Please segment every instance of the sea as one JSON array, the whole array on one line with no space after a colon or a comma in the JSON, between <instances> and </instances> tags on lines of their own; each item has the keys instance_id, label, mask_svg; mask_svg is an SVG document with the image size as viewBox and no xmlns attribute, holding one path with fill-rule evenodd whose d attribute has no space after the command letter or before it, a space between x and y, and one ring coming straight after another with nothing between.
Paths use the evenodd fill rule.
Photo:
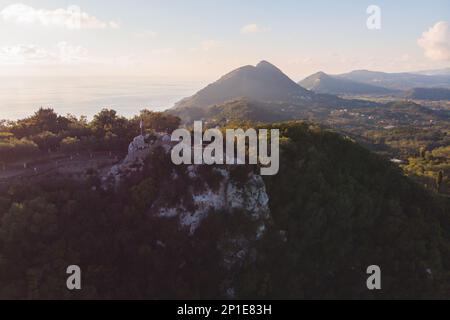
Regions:
<instances>
[{"instance_id":1,"label":"sea","mask_svg":"<svg viewBox=\"0 0 450 320\"><path fill-rule=\"evenodd\" d=\"M0 119L15 120L28 117L41 107L52 108L60 115L72 114L78 117L83 115L90 119L103 108L110 108L116 110L121 116L130 117L138 114L140 110L145 109L156 111L162 111L170 108L181 99L192 95L206 84L199 82L165 80L141 77L49 77L45 78L35 77L0 77Z\"/></svg>"}]
</instances>

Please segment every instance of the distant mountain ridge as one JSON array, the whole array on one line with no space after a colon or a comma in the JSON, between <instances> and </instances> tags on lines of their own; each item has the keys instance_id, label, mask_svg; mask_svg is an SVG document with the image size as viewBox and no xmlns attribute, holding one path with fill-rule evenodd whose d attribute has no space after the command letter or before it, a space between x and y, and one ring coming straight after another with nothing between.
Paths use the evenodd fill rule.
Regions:
<instances>
[{"instance_id":1,"label":"distant mountain ridge","mask_svg":"<svg viewBox=\"0 0 450 320\"><path fill-rule=\"evenodd\" d=\"M299 85L307 89L317 93L341 95L363 95L367 94L372 95L385 95L398 93L398 91L382 87L364 83L329 75L323 72L319 72L312 75L299 82Z\"/></svg>"},{"instance_id":2,"label":"distant mountain ridge","mask_svg":"<svg viewBox=\"0 0 450 320\"><path fill-rule=\"evenodd\" d=\"M302 80L298 84L306 89L322 94L345 95L366 95L381 96L385 95L402 96L407 96L413 90L417 88L450 89L450 69L443 69L439 70L433 70L414 73L392 73L364 70L357 70L342 74L330 75L323 72L316 73Z\"/></svg>"},{"instance_id":3,"label":"distant mountain ridge","mask_svg":"<svg viewBox=\"0 0 450 320\"><path fill-rule=\"evenodd\" d=\"M450 75L450 68L446 68L444 69L424 70L416 72L413 72L411 73L418 74L433 76L440 75L438 76L445 75Z\"/></svg>"},{"instance_id":4,"label":"distant mountain ridge","mask_svg":"<svg viewBox=\"0 0 450 320\"><path fill-rule=\"evenodd\" d=\"M348 73L337 75L334 77L341 79L349 80L366 84L373 85L395 90L410 90L417 87L434 88L439 87L450 88L450 75L445 74L441 75L432 75L409 73L389 73L364 70L356 70Z\"/></svg>"},{"instance_id":5,"label":"distant mountain ridge","mask_svg":"<svg viewBox=\"0 0 450 320\"><path fill-rule=\"evenodd\" d=\"M262 119L276 121L283 119L297 119L302 118L308 110L327 110L344 107L349 108L365 106L375 103L358 100L347 100L340 98L335 95L315 93L304 88L292 80L279 69L267 61L262 61L255 66L245 66L237 69L227 74L190 97L183 99L167 112L181 118L184 123L188 123L194 120L211 120L217 117L224 118L225 114L233 114L233 118L239 114L252 114L252 119ZM262 115L263 111L267 114Z\"/></svg>"},{"instance_id":6,"label":"distant mountain ridge","mask_svg":"<svg viewBox=\"0 0 450 320\"><path fill-rule=\"evenodd\" d=\"M177 103L167 113L180 117L183 123L191 123L197 120L203 120L213 124L223 125L230 121L240 121L271 122L300 119L323 118L332 110L381 107L380 103L355 99L338 97L339 95L348 96L370 95L375 96L395 96L401 99L409 98L414 99L405 88L420 86L444 85L447 80L450 88L450 77L400 73L394 74L361 70L339 75L329 75L323 72L316 73L297 84L275 66L265 60L255 66L247 65L230 72L190 97L184 99Z\"/></svg>"}]
</instances>

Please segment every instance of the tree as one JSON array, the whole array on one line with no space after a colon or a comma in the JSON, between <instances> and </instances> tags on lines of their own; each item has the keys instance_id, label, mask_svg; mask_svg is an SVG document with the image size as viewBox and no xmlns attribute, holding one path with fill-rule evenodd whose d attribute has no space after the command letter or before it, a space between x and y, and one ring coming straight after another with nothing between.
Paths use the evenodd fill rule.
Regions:
<instances>
[{"instance_id":1,"label":"tree","mask_svg":"<svg viewBox=\"0 0 450 320\"><path fill-rule=\"evenodd\" d=\"M70 120L64 117L59 116L55 113L53 109L49 108L48 109L40 108L34 115L30 117L25 119L19 120L11 125L10 131L18 138L28 137L32 135L36 135L45 132L49 132L57 134L63 131L67 130Z\"/></svg>"},{"instance_id":2,"label":"tree","mask_svg":"<svg viewBox=\"0 0 450 320\"><path fill-rule=\"evenodd\" d=\"M440 192L440 189L441 191L444 176L444 172L443 171L439 171L436 179L436 187L438 192Z\"/></svg>"},{"instance_id":3,"label":"tree","mask_svg":"<svg viewBox=\"0 0 450 320\"><path fill-rule=\"evenodd\" d=\"M125 118L118 116L116 111L111 109L102 109L99 113L95 115L93 121L91 122L91 126L94 132L97 137L105 137L108 133L113 134L119 136L127 136L127 121Z\"/></svg>"},{"instance_id":4,"label":"tree","mask_svg":"<svg viewBox=\"0 0 450 320\"><path fill-rule=\"evenodd\" d=\"M62 138L52 132L46 131L31 137L32 141L37 144L40 150L45 151L54 151L58 149Z\"/></svg>"},{"instance_id":5,"label":"tree","mask_svg":"<svg viewBox=\"0 0 450 320\"><path fill-rule=\"evenodd\" d=\"M79 139L75 137L66 137L66 138L62 140L60 145L61 149L61 151L66 152L76 152L80 151L81 147L80 139Z\"/></svg>"},{"instance_id":6,"label":"tree","mask_svg":"<svg viewBox=\"0 0 450 320\"><path fill-rule=\"evenodd\" d=\"M69 115L66 117L68 118L70 122L68 125L67 130L67 134L66 136L76 137L78 138L87 137L92 135L92 131L85 116L81 116L80 118L76 118L75 116Z\"/></svg>"},{"instance_id":7,"label":"tree","mask_svg":"<svg viewBox=\"0 0 450 320\"><path fill-rule=\"evenodd\" d=\"M7 131L8 129L8 121L6 120L0 120L0 131Z\"/></svg>"},{"instance_id":8,"label":"tree","mask_svg":"<svg viewBox=\"0 0 450 320\"><path fill-rule=\"evenodd\" d=\"M166 113L159 112L155 112L145 109L140 111L140 115L135 117L132 121L134 126L138 129L141 119L143 123L144 129L150 129L159 132L164 132L171 133L178 128L181 122L180 118Z\"/></svg>"}]
</instances>

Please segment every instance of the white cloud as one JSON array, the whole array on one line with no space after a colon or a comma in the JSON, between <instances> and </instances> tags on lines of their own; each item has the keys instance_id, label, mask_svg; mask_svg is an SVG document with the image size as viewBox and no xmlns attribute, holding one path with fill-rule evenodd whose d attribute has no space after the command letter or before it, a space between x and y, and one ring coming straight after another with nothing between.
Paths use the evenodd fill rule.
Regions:
<instances>
[{"instance_id":1,"label":"white cloud","mask_svg":"<svg viewBox=\"0 0 450 320\"><path fill-rule=\"evenodd\" d=\"M115 29L120 27L115 21L106 22L99 19L84 12L78 6L71 6L66 9L60 8L54 10L42 9L37 9L20 3L18 4L13 4L6 7L0 12L0 17L6 22L22 25L31 25L54 26L63 27L71 30L84 29L102 29L111 28Z\"/></svg>"},{"instance_id":2,"label":"white cloud","mask_svg":"<svg viewBox=\"0 0 450 320\"><path fill-rule=\"evenodd\" d=\"M88 60L87 50L80 46L74 46L64 42L59 42L54 48L50 50L31 44L22 44L11 46L0 47L0 65L6 66L23 65L42 65L73 64Z\"/></svg>"},{"instance_id":3,"label":"white cloud","mask_svg":"<svg viewBox=\"0 0 450 320\"><path fill-rule=\"evenodd\" d=\"M418 41L419 46L425 50L425 54L429 59L437 61L450 61L450 31L449 24L446 22L442 21L437 23L427 31L423 33L421 38Z\"/></svg>"},{"instance_id":4,"label":"white cloud","mask_svg":"<svg viewBox=\"0 0 450 320\"><path fill-rule=\"evenodd\" d=\"M241 34L253 34L265 32L270 30L269 29L258 25L256 24L249 24L247 25L242 27L240 31L241 31Z\"/></svg>"},{"instance_id":5,"label":"white cloud","mask_svg":"<svg viewBox=\"0 0 450 320\"><path fill-rule=\"evenodd\" d=\"M18 45L14 46L6 46L0 48L0 64L5 65L21 65L27 63L38 63L43 61L47 61L50 57L50 55L48 51L42 48L38 47L34 45Z\"/></svg>"}]
</instances>

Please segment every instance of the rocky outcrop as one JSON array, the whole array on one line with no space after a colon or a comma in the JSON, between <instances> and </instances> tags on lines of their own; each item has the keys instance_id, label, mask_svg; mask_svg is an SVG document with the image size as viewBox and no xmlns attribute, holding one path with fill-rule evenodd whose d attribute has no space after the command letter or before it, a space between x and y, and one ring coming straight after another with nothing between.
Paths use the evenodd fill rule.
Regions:
<instances>
[{"instance_id":1,"label":"rocky outcrop","mask_svg":"<svg viewBox=\"0 0 450 320\"><path fill-rule=\"evenodd\" d=\"M170 206L161 201L156 200L148 212L162 218L169 218L178 217L180 226L191 234L195 233L201 222L210 212L228 212L240 210L246 212L252 220L260 222L255 238L260 237L265 228L265 223L270 218L269 201L264 182L261 176L249 171L245 183L233 180L230 174L231 166L218 166L211 169L216 172L219 187L212 189L205 181L203 186L195 190L188 186L186 191L191 197L195 209L188 208L182 203ZM142 172L145 162L153 151L157 149L169 154L174 144L169 135L159 133L151 135L139 136L135 138L129 147L127 156L120 164L113 166L107 174L102 178L104 188L117 187L128 178L137 173ZM202 181L199 165L189 165L187 169L189 178ZM175 165L170 177L173 183L177 183L178 174Z\"/></svg>"},{"instance_id":2,"label":"rocky outcrop","mask_svg":"<svg viewBox=\"0 0 450 320\"><path fill-rule=\"evenodd\" d=\"M161 133L155 133L153 134L148 134L135 137L128 147L128 154L122 162L112 167L102 178L104 188L118 187L120 183L134 174L142 171L145 161L152 151L161 146L166 153L170 152L173 144L170 135Z\"/></svg>"},{"instance_id":3,"label":"rocky outcrop","mask_svg":"<svg viewBox=\"0 0 450 320\"><path fill-rule=\"evenodd\" d=\"M201 192L197 192L190 190L193 202L195 205L195 210L190 210L182 205L175 207L160 206L156 203L151 210L160 217L179 217L180 226L188 230L190 234L194 234L203 219L207 217L210 212L228 212L238 210L243 210L255 221L261 222L256 237L260 237L264 229L265 223L270 217L269 205L269 200L262 177L254 174L249 174L247 182L241 185L231 179L229 171L225 169L213 169L220 173L220 182L218 190L212 190L209 186L205 186ZM194 179L200 176L195 166L188 166L190 176Z\"/></svg>"},{"instance_id":4,"label":"rocky outcrop","mask_svg":"<svg viewBox=\"0 0 450 320\"><path fill-rule=\"evenodd\" d=\"M263 178L252 170L244 171L238 180L233 173L237 166L223 166L205 167L201 165L176 166L170 163L170 169L166 177L157 181L159 194L147 210L147 214L153 217L164 219L174 219L178 221L180 231L185 231L192 237L210 215L223 214L231 217L235 214L243 214L251 223L250 232L225 237L218 242L217 246L223 254L222 265L228 271L229 277L224 286L224 293L232 299L234 292L233 279L245 262L255 256L255 243L262 238L271 221L268 196ZM150 163L154 152L164 153L169 163L171 150L174 144L168 134L155 134L136 137L130 145L126 158L119 164L113 167L103 178L103 187L120 189L120 185L132 177L141 174L143 179L147 178L145 169ZM167 194L172 194L175 186L181 186L182 195L176 196L167 201ZM159 169L155 167L150 170L150 174ZM213 186L208 181L212 176Z\"/></svg>"}]
</instances>

